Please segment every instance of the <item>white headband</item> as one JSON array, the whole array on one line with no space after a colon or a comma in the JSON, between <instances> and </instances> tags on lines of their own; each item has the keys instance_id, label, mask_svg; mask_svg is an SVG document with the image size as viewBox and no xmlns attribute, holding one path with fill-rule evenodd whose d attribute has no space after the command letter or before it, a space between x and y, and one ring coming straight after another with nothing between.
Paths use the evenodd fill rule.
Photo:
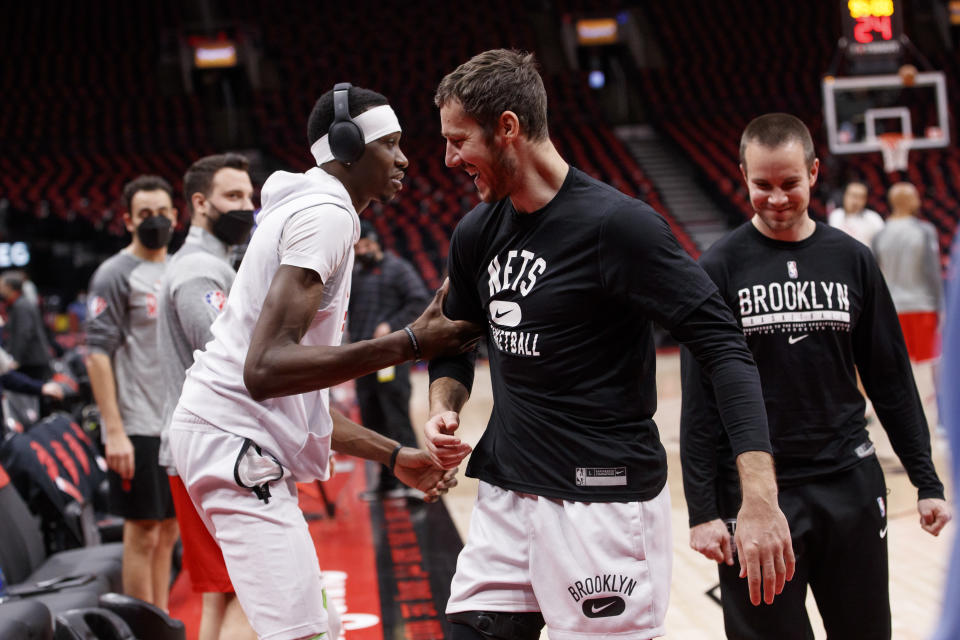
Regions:
<instances>
[{"instance_id":1,"label":"white headband","mask_svg":"<svg viewBox=\"0 0 960 640\"><path fill-rule=\"evenodd\" d=\"M357 124L363 134L365 144L389 134L401 131L400 125L397 116L389 105L381 105L370 109L353 118L353 122ZM329 145L328 135L324 135L310 146L311 152L315 159L318 166L335 159Z\"/></svg>"}]
</instances>

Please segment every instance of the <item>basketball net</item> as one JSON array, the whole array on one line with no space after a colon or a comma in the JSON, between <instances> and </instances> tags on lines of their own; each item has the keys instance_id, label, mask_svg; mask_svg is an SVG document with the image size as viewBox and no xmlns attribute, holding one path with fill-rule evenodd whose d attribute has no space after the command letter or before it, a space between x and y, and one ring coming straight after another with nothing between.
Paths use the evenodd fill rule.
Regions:
<instances>
[{"instance_id":1,"label":"basketball net","mask_svg":"<svg viewBox=\"0 0 960 640\"><path fill-rule=\"evenodd\" d=\"M905 171L908 167L908 159L911 137L902 133L892 132L878 135L877 138L881 146L881 150L884 164L884 168L887 173L893 173L899 171Z\"/></svg>"}]
</instances>

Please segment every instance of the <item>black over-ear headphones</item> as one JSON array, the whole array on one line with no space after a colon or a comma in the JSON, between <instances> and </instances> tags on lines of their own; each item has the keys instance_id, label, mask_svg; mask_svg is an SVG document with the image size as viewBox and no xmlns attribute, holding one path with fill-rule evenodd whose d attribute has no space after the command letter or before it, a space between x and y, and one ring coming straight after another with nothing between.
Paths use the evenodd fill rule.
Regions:
<instances>
[{"instance_id":1,"label":"black over-ear headphones","mask_svg":"<svg viewBox=\"0 0 960 640\"><path fill-rule=\"evenodd\" d=\"M343 163L347 164L358 161L365 151L365 140L361 130L351 117L349 111L349 89L353 86L349 83L337 83L333 90L334 119L328 130L329 142L330 149L335 159Z\"/></svg>"}]
</instances>

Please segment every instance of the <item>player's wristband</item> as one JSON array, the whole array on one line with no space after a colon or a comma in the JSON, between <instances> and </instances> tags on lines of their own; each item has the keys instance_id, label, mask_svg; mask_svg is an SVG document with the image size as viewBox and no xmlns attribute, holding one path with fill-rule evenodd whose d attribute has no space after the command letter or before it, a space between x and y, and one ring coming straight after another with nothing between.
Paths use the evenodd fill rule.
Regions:
<instances>
[{"instance_id":1,"label":"player's wristband","mask_svg":"<svg viewBox=\"0 0 960 640\"><path fill-rule=\"evenodd\" d=\"M408 336L414 353L415 362L420 362L422 358L422 354L420 346L418 341L413 331L409 325L404 327L404 330Z\"/></svg>"},{"instance_id":2,"label":"player's wristband","mask_svg":"<svg viewBox=\"0 0 960 640\"><path fill-rule=\"evenodd\" d=\"M398 444L391 454L389 461L389 468L391 472L393 472L397 461L398 455L403 446Z\"/></svg>"}]
</instances>

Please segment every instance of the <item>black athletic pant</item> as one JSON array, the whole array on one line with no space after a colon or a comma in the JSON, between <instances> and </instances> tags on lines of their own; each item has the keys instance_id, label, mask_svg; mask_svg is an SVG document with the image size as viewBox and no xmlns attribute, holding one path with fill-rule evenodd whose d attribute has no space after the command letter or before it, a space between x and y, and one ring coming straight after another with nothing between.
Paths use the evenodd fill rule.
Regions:
<instances>
[{"instance_id":1,"label":"black athletic pant","mask_svg":"<svg viewBox=\"0 0 960 640\"><path fill-rule=\"evenodd\" d=\"M814 640L805 605L807 585L812 589L829 640L890 640L891 634L888 577L886 487L879 462L872 456L851 469L801 485L779 489L779 504L789 522L796 559L796 573L772 605L753 606L750 602L747 580L739 578L740 564L719 566L722 601L726 634L730 640Z\"/></svg>"},{"instance_id":2,"label":"black athletic pant","mask_svg":"<svg viewBox=\"0 0 960 640\"><path fill-rule=\"evenodd\" d=\"M395 440L404 446L417 447L417 441L409 415L409 407L411 391L410 378L411 364L396 365L393 380L379 381L377 372L356 379L356 394L364 426ZM388 490L399 486L399 482L386 466L381 466L379 490Z\"/></svg>"}]
</instances>

